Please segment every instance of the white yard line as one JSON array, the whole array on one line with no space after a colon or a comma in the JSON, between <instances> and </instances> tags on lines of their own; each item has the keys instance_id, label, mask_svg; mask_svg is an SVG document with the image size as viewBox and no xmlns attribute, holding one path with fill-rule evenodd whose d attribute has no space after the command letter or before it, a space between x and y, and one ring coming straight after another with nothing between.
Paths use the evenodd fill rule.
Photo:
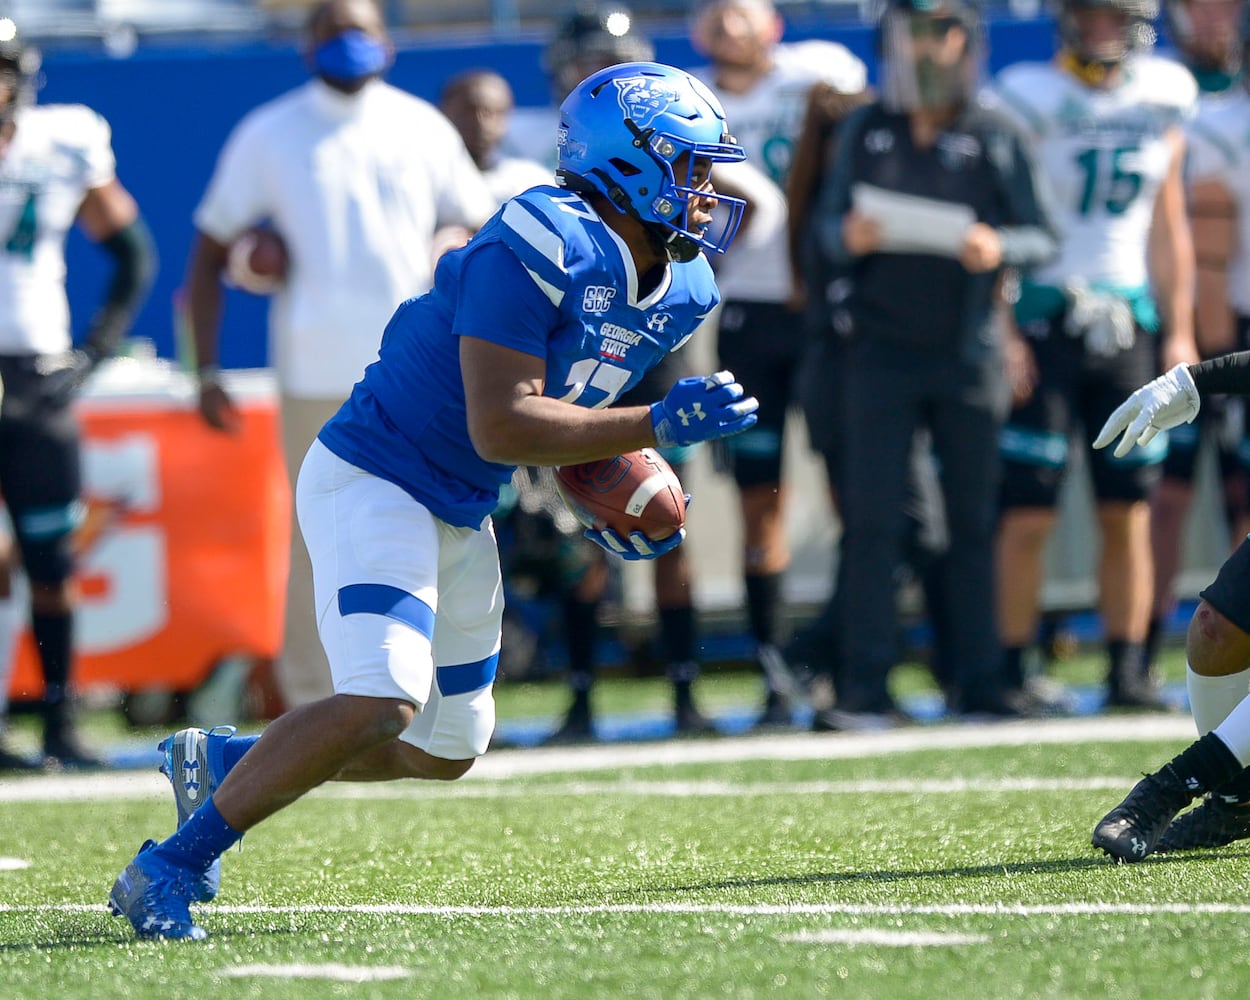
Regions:
<instances>
[{"instance_id":1,"label":"white yard line","mask_svg":"<svg viewBox=\"0 0 1250 1000\"><path fill-rule=\"evenodd\" d=\"M450 786L436 786L448 793L472 795L477 784L518 776L586 772L629 767L730 763L754 760L814 760L855 759L918 751L1030 745L1058 745L1084 742L1187 741L1197 736L1192 722L1186 715L1097 717L975 725L918 726L883 732L835 734L798 733L761 737L751 736L701 740L672 740L654 743L616 743L572 747L501 750L481 758L463 781ZM169 784L154 768L144 772L109 772L31 777L0 778L0 802L113 800L167 797ZM414 788L412 784L364 786L366 795L393 795L396 788ZM1146 766L1164 763L1148 759Z\"/></svg>"},{"instance_id":2,"label":"white yard line","mask_svg":"<svg viewBox=\"0 0 1250 1000\"><path fill-rule=\"evenodd\" d=\"M199 915L284 915L293 916L344 915L464 917L553 917L642 914L753 916L770 917L803 916L845 916L868 917L932 916L951 917L976 916L1032 917L1047 916L1250 915L1250 903L1120 903L1097 901L1046 904L865 904L841 903L777 904L656 903L652 904L595 904L568 906L502 906L378 904L338 905L207 905L195 907ZM0 914L68 913L73 914L110 913L106 904L70 904L0 905Z\"/></svg>"},{"instance_id":3,"label":"white yard line","mask_svg":"<svg viewBox=\"0 0 1250 1000\"><path fill-rule=\"evenodd\" d=\"M325 964L254 964L235 966L228 966L218 970L217 975L228 978L323 979L340 982L362 983L372 981L386 981L406 978L414 972L399 966L351 966L335 963Z\"/></svg>"},{"instance_id":4,"label":"white yard line","mask_svg":"<svg viewBox=\"0 0 1250 1000\"><path fill-rule=\"evenodd\" d=\"M990 943L991 938L987 935L980 935L925 931L905 931L864 928L849 928L806 931L778 936L777 940L783 943L857 945L867 945L881 947L939 947Z\"/></svg>"}]
</instances>

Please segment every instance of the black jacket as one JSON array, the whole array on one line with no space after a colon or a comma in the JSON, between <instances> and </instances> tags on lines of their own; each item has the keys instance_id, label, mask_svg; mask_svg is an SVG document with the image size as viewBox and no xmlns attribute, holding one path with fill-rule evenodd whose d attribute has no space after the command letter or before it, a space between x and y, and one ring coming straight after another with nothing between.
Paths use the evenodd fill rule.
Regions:
<instances>
[{"instance_id":1,"label":"black jacket","mask_svg":"<svg viewBox=\"0 0 1250 1000\"><path fill-rule=\"evenodd\" d=\"M819 251L848 278L836 308L834 324L855 337L869 337L915 349L958 350L971 361L982 357L995 346L991 320L999 271L972 275L953 257L918 253L875 253L856 258L848 255L841 236L843 216L852 208L852 186L861 182L890 191L969 206L978 220L996 229L1002 242L1003 267L1025 270L1048 260L1057 251L1057 241L1032 162L1020 137L1001 115L974 103L943 131L931 148L921 149L913 143L907 115L888 111L877 101L860 109L842 125L836 156L824 180L814 225Z\"/></svg>"}]
</instances>

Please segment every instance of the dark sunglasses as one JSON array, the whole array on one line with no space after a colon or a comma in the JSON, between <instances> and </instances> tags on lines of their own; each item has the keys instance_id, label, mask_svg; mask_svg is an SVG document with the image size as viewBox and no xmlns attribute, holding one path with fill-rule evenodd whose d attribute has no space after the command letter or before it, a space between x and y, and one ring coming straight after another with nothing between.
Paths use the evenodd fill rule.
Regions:
<instances>
[{"instance_id":1,"label":"dark sunglasses","mask_svg":"<svg viewBox=\"0 0 1250 1000\"><path fill-rule=\"evenodd\" d=\"M963 29L963 23L959 18L951 16L917 16L910 19L909 26L911 36L916 39L928 38L944 39L953 29Z\"/></svg>"}]
</instances>

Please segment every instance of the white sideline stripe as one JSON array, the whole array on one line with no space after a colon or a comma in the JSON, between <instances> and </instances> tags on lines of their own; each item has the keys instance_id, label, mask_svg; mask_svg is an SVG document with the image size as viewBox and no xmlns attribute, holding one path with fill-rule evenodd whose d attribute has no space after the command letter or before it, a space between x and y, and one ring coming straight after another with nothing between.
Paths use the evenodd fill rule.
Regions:
<instances>
[{"instance_id":1,"label":"white sideline stripe","mask_svg":"<svg viewBox=\"0 0 1250 1000\"><path fill-rule=\"evenodd\" d=\"M260 977L273 978L318 979L357 983L407 978L410 974L409 970L396 966L369 967L365 966L351 966L332 963L319 965L307 964L269 965L259 964L226 967L218 970L219 976L235 978Z\"/></svg>"},{"instance_id":2,"label":"white sideline stripe","mask_svg":"<svg viewBox=\"0 0 1250 1000\"><path fill-rule=\"evenodd\" d=\"M344 783L325 786L316 794L337 799L405 799L426 797L487 799L573 797L600 795L622 795L682 798L824 795L857 794L929 794L972 793L985 794L1042 791L1125 791L1139 778L1132 776L1098 776L1075 779L1056 778L912 779L748 783L713 780L681 781L562 782L537 786L527 785L481 784L461 787L421 783L393 783L389 787Z\"/></svg>"},{"instance_id":3,"label":"white sideline stripe","mask_svg":"<svg viewBox=\"0 0 1250 1000\"><path fill-rule=\"evenodd\" d=\"M642 744L611 744L569 748L527 748L497 751L479 759L465 778L450 787L463 791L481 782L526 775L581 772L645 766L732 763L753 760L813 760L856 759L917 751L1086 742L1191 741L1198 735L1188 716L1170 716L1100 717L986 724L918 726L887 732L827 734L797 733L764 737L748 736L698 742L679 740ZM153 771L0 778L0 802L113 800L169 797L169 783L153 766Z\"/></svg>"},{"instance_id":4,"label":"white sideline stripe","mask_svg":"<svg viewBox=\"0 0 1250 1000\"><path fill-rule=\"evenodd\" d=\"M917 947L946 946L988 943L992 939L987 935L934 932L898 931L870 929L856 929L808 931L778 936L778 940L784 943L807 943L852 945L863 944L890 947Z\"/></svg>"},{"instance_id":5,"label":"white sideline stripe","mask_svg":"<svg viewBox=\"0 0 1250 1000\"><path fill-rule=\"evenodd\" d=\"M228 915L354 915L468 917L569 916L614 914L764 916L940 916L944 917L985 916L1029 917L1042 916L1250 915L1250 903L1119 903L1094 901L1050 904L857 904L835 903L734 905L730 904L661 903L649 904L594 904L571 906L497 906L388 904L326 905L235 905L213 904L196 907L199 916ZM30 905L0 904L0 914L68 913L81 914L111 914L107 904L66 904Z\"/></svg>"},{"instance_id":6,"label":"white sideline stripe","mask_svg":"<svg viewBox=\"0 0 1250 1000\"><path fill-rule=\"evenodd\" d=\"M798 733L764 737L747 736L705 741L674 740L652 744L614 744L583 747L541 747L497 752L480 759L464 780L641 766L739 762L749 760L857 759L874 756L928 750L1069 743L1180 740L1188 742L1197 739L1196 727L1187 715L1041 720L984 724L916 726L891 731L823 734Z\"/></svg>"},{"instance_id":7,"label":"white sideline stripe","mask_svg":"<svg viewBox=\"0 0 1250 1000\"><path fill-rule=\"evenodd\" d=\"M28 868L32 865L29 860L11 857L0 857L0 871L14 871Z\"/></svg>"}]
</instances>

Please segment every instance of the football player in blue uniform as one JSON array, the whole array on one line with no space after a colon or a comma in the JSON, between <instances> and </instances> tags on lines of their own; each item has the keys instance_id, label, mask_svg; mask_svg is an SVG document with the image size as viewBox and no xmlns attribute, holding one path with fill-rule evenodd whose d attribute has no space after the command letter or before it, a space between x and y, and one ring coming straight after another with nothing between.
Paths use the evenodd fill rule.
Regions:
<instances>
[{"instance_id":1,"label":"football player in blue uniform","mask_svg":"<svg viewBox=\"0 0 1250 1000\"><path fill-rule=\"evenodd\" d=\"M723 252L737 230L745 204L713 193L711 168L744 157L712 92L686 73L655 63L629 63L599 71L576 88L561 107L558 186L533 188L507 203L466 246L441 258L431 292L401 305L384 331L379 357L309 451L297 484L297 513L312 558L317 619L337 693L280 717L257 738L187 729L162 743L178 806L179 829L160 845L148 840L114 883L109 902L144 937L203 939L188 906L216 895L220 855L253 826L327 780L456 779L486 750L495 720L491 688L499 654L503 593L490 513L517 465L559 465L608 457L644 446L688 444L738 433L755 424L757 404L727 372L682 379L650 407L609 405L702 324L719 298L705 252ZM626 559L656 558L681 542L680 534L663 541L588 530L592 540Z\"/></svg>"}]
</instances>

